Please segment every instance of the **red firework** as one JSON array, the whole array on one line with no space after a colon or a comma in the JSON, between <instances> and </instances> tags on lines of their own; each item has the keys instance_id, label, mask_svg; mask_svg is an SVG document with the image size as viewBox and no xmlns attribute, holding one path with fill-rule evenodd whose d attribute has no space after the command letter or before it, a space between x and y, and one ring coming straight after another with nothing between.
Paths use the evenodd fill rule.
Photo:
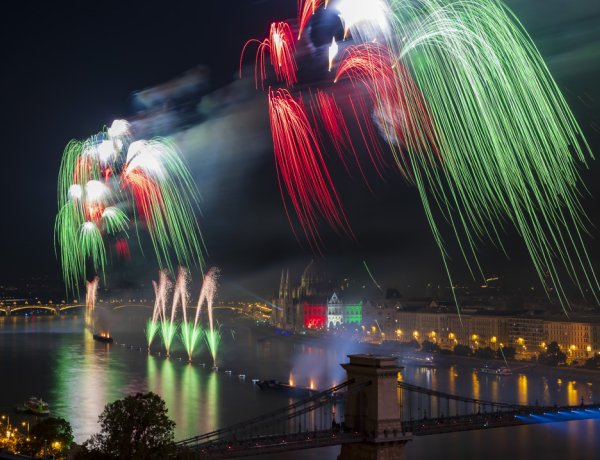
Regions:
<instances>
[{"instance_id":1,"label":"red firework","mask_svg":"<svg viewBox=\"0 0 600 460\"><path fill-rule=\"evenodd\" d=\"M313 110L319 113L324 128L347 172L350 173L349 167L345 158L346 152L351 152L362 176L368 187L369 185L359 160L358 156L351 139L350 131L346 123L345 118L333 95L317 90L316 96L313 96L314 103Z\"/></svg>"},{"instance_id":2,"label":"red firework","mask_svg":"<svg viewBox=\"0 0 600 460\"><path fill-rule=\"evenodd\" d=\"M140 168L127 169L127 164L122 179L123 186L130 189L135 204L141 217L144 219L149 227L153 226L156 220L153 214L158 209L162 209L163 200L159 185L152 178L147 175ZM159 218L157 222L163 222Z\"/></svg>"},{"instance_id":3,"label":"red firework","mask_svg":"<svg viewBox=\"0 0 600 460\"><path fill-rule=\"evenodd\" d=\"M323 4L327 6L328 1L318 0L298 0L298 26L299 30L298 35L298 39L300 39L303 32L309 21L311 17L319 7Z\"/></svg>"},{"instance_id":4,"label":"red firework","mask_svg":"<svg viewBox=\"0 0 600 460\"><path fill-rule=\"evenodd\" d=\"M121 259L127 260L131 260L131 255L129 245L127 240L123 239L120 239L115 242L115 248L117 256Z\"/></svg>"},{"instance_id":5,"label":"red firework","mask_svg":"<svg viewBox=\"0 0 600 460\"><path fill-rule=\"evenodd\" d=\"M368 92L376 111L377 121L394 153L401 172L407 179L412 176L409 164L402 150L407 149L413 152L422 151L424 147L434 150L434 136L429 113L421 92L405 67L395 59L391 51L384 45L373 43L350 46L346 51L337 72L336 81L346 74L354 82L362 83ZM398 144L401 148L400 156L396 153Z\"/></svg>"},{"instance_id":6,"label":"red firework","mask_svg":"<svg viewBox=\"0 0 600 460\"><path fill-rule=\"evenodd\" d=\"M275 155L276 168L282 196L286 202L283 192L284 186L306 236L313 249L318 250L321 244L317 226L319 216L325 219L331 227L352 236L352 232L348 223L322 154L317 137L310 125L303 102L292 97L287 89L269 90L269 111ZM286 212L291 224L291 220L286 204Z\"/></svg>"},{"instance_id":7,"label":"red firework","mask_svg":"<svg viewBox=\"0 0 600 460\"><path fill-rule=\"evenodd\" d=\"M295 45L291 27L285 22L277 22L271 24L269 37L261 41L254 39L247 41L243 48L240 59L240 79L242 75L242 62L245 51L248 46L253 43L258 43L258 48L256 53L255 68L255 80L257 89L259 78L264 91L264 82L267 77L266 63L267 59L267 51L270 56L270 61L275 73L277 80L285 83L288 87L292 87L297 81L296 74L297 70L297 66L295 58Z\"/></svg>"}]
</instances>

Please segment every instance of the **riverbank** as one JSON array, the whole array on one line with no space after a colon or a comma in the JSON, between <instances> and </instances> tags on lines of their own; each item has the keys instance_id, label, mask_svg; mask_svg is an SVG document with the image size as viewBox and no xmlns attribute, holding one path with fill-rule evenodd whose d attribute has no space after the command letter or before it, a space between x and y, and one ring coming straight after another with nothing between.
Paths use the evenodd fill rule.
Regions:
<instances>
[{"instance_id":1,"label":"riverbank","mask_svg":"<svg viewBox=\"0 0 600 460\"><path fill-rule=\"evenodd\" d=\"M341 341L352 340L370 353L383 355L405 351L399 346L359 342L351 335L331 335L323 333L314 333L300 334L283 331L270 325L257 325L251 318L243 317L249 321L252 321L265 337L265 339L279 337L283 337L290 342L299 343L308 343L325 347L338 345ZM574 380L584 378L600 382L600 371L598 370L567 366L554 367L534 362L513 359L507 361L508 365L515 374L533 372L539 375L567 380ZM504 365L504 361L496 359L492 360L479 358L471 356L463 356L451 354L434 353L437 364L448 368L453 365L472 366L474 370L480 368L487 364L494 363L499 366Z\"/></svg>"}]
</instances>

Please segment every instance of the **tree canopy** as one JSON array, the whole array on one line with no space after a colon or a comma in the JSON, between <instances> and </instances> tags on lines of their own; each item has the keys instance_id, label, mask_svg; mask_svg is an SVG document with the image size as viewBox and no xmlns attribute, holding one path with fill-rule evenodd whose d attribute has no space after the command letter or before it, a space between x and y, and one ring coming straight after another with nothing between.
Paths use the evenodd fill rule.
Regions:
<instances>
[{"instance_id":1,"label":"tree canopy","mask_svg":"<svg viewBox=\"0 0 600 460\"><path fill-rule=\"evenodd\" d=\"M140 393L130 396L107 405L99 418L101 430L84 443L83 448L78 458L91 459L143 459L147 460L168 458L174 449L174 433L175 423L168 417L166 405L160 396L151 392L144 394Z\"/></svg>"},{"instance_id":2,"label":"tree canopy","mask_svg":"<svg viewBox=\"0 0 600 460\"><path fill-rule=\"evenodd\" d=\"M66 458L67 453L71 447L73 440L72 428L69 422L62 418L48 417L38 422L30 428L28 436L29 441L23 444L22 452L32 456L36 455L42 457L44 453L53 455L58 459Z\"/></svg>"}]
</instances>

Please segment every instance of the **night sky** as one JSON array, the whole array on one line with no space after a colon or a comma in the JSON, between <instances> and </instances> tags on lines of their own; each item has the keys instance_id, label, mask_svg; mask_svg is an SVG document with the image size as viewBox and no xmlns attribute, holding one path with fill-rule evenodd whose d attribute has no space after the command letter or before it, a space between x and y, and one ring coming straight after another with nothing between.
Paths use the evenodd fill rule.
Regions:
<instances>
[{"instance_id":1,"label":"night sky","mask_svg":"<svg viewBox=\"0 0 600 460\"><path fill-rule=\"evenodd\" d=\"M294 238L283 208L276 179L264 94L254 93L244 98L252 84L250 71L243 82L234 82L242 46L248 38L265 36L272 20L291 18L296 14L295 0L235 1L201 1L191 2L122 1L96 2L92 9L89 2L13 2L0 21L3 47L2 90L3 174L0 183L3 208L0 245L0 282L43 275L60 283L60 269L54 253L53 228L56 209L56 180L63 148L70 138L85 138L115 119L133 116L132 93L164 82L200 64L210 69L210 94L204 100L218 105L224 92L239 106L239 115L230 106L227 117L218 117L197 130L212 135L182 149L191 167L203 198L201 222L209 253L208 263L221 266L232 296L236 287L269 296L277 283L280 269L289 267L296 276L314 255L307 246ZM381 283L402 288L444 282L441 260L430 233L416 190L407 185L392 171L384 182L374 182L372 194L359 179L336 175L337 185L356 236L356 242L336 235L324 228L324 260L336 277L350 276L364 283L368 278L361 262L365 259ZM595 0L512 0L508 2L532 36L575 113L596 155L600 152L600 43L600 3ZM487 272L514 279L515 285L530 283L535 275L517 235L506 234L511 261L490 246L480 249ZM116 267L108 282L116 286L133 286L157 271L151 256L125 267ZM592 195L600 196L598 161L582 175ZM597 198L585 198L584 206L598 227L600 206ZM595 230L588 247L595 263L600 260L599 229ZM467 280L464 266L455 251L452 268L458 280Z\"/></svg>"}]
</instances>

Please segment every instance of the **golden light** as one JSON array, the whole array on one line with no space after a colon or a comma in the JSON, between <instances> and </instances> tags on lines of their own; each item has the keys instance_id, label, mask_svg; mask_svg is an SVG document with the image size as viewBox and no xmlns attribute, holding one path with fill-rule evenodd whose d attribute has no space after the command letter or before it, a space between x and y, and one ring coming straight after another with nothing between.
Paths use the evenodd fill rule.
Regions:
<instances>
[{"instance_id":1,"label":"golden light","mask_svg":"<svg viewBox=\"0 0 600 460\"><path fill-rule=\"evenodd\" d=\"M496 336L492 336L490 340L492 342L490 343L495 343L497 342L497 338Z\"/></svg>"},{"instance_id":2,"label":"golden light","mask_svg":"<svg viewBox=\"0 0 600 460\"><path fill-rule=\"evenodd\" d=\"M455 338L455 334L451 332L448 334L448 338L451 340L454 340Z\"/></svg>"},{"instance_id":3,"label":"golden light","mask_svg":"<svg viewBox=\"0 0 600 460\"><path fill-rule=\"evenodd\" d=\"M416 338L420 337L419 336L419 332L415 330L414 332L413 330L413 336Z\"/></svg>"},{"instance_id":4,"label":"golden light","mask_svg":"<svg viewBox=\"0 0 600 460\"><path fill-rule=\"evenodd\" d=\"M376 327L374 326L372 326L371 330L373 331L371 332L376 332Z\"/></svg>"},{"instance_id":5,"label":"golden light","mask_svg":"<svg viewBox=\"0 0 600 460\"><path fill-rule=\"evenodd\" d=\"M587 352L591 352L592 350L591 346L589 345L587 345L586 350Z\"/></svg>"},{"instance_id":6,"label":"golden light","mask_svg":"<svg viewBox=\"0 0 600 460\"><path fill-rule=\"evenodd\" d=\"M570 348L570 350L574 351L575 350L578 348L574 345L571 345Z\"/></svg>"},{"instance_id":7,"label":"golden light","mask_svg":"<svg viewBox=\"0 0 600 460\"><path fill-rule=\"evenodd\" d=\"M520 345L523 345L525 342L524 338L520 337L517 339L517 343Z\"/></svg>"},{"instance_id":8,"label":"golden light","mask_svg":"<svg viewBox=\"0 0 600 460\"><path fill-rule=\"evenodd\" d=\"M401 329L397 329L396 331L396 335L399 337L403 335L403 331Z\"/></svg>"},{"instance_id":9,"label":"golden light","mask_svg":"<svg viewBox=\"0 0 600 460\"><path fill-rule=\"evenodd\" d=\"M471 338L473 341L477 341L478 340L478 336L477 334L473 334L471 337Z\"/></svg>"}]
</instances>

